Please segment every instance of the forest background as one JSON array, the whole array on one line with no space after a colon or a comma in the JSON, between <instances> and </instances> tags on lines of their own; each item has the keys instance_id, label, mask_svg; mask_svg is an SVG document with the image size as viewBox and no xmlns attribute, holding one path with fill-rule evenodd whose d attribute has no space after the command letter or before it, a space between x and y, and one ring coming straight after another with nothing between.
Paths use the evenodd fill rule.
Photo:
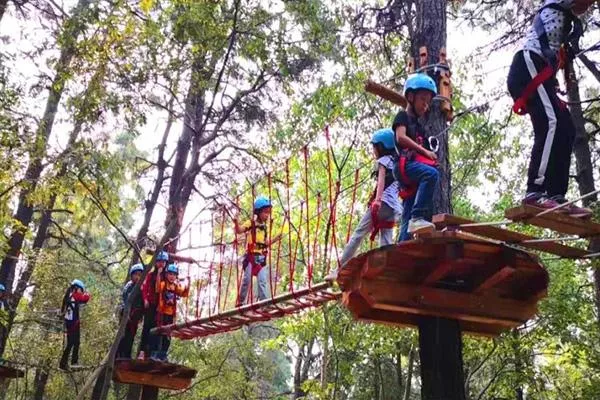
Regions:
<instances>
[{"instance_id":1,"label":"forest background","mask_svg":"<svg viewBox=\"0 0 600 400\"><path fill-rule=\"evenodd\" d=\"M181 254L210 258L215 217L239 195L241 209L250 209L249 182L258 182L255 191L266 191L264 172L279 169L289 157L292 176L303 176L301 149L311 144L311 192L327 192L325 126L329 129L336 155L341 161L335 172L351 185L355 169L370 162L369 138L373 130L390 125L397 108L365 93L362 85L367 77L399 89L404 81L414 19L415 1L297 1L251 0L208 1L0 0L0 222L2 226L0 280L9 287L11 309L3 315L0 354L26 370L26 377L0 388L6 399L75 399L91 371L66 374L56 369L63 341L60 319L55 316L68 283L76 277L86 282L94 298L83 312L82 363L91 367L99 365L113 342L118 324L116 311L129 266L139 258L136 250L158 243L166 229L176 230ZM420 399L418 344L415 331L357 323L341 305L332 303L314 311L280 320L263 329L255 327L204 339L173 342L171 358L199 370L192 387L182 393L161 393L161 398L198 399ZM452 205L455 214L480 220L494 220L521 197L531 137L528 120L511 115L505 79L513 53L540 2L527 0L466 1L447 4L448 56L452 60L455 118L448 132L452 170ZM464 363L468 399L597 399L600 392L600 276L593 263L544 257L551 279L548 298L540 303L540 314L526 325L492 340L465 338ZM578 127L571 197L594 190L598 183L599 126L597 53L591 50L574 65L578 79L567 94ZM360 188L353 208L348 196L338 204L341 244L351 217L358 219L370 194L370 187ZM587 28L583 48L599 41L597 7L584 16ZM192 280L205 278L201 269L186 265L184 271ZM126 398L127 387L113 386L108 398ZM329 265L315 263L315 280L321 279ZM293 190L293 203L302 202L303 192Z\"/></svg>"}]
</instances>

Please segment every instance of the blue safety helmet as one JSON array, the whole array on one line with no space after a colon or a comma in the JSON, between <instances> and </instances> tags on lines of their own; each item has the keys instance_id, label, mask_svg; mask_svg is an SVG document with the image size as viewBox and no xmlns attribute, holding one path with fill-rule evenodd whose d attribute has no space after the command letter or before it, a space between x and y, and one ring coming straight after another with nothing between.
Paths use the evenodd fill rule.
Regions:
<instances>
[{"instance_id":1,"label":"blue safety helmet","mask_svg":"<svg viewBox=\"0 0 600 400\"><path fill-rule=\"evenodd\" d=\"M79 289L85 290L85 286L83 282L82 281L78 279L74 279L71 283L71 286L75 286L81 288Z\"/></svg>"},{"instance_id":2,"label":"blue safety helmet","mask_svg":"<svg viewBox=\"0 0 600 400\"><path fill-rule=\"evenodd\" d=\"M261 196L254 201L254 205L253 208L255 213L257 213L261 211L261 210L265 208L272 207L272 204L270 200L265 197Z\"/></svg>"},{"instance_id":3,"label":"blue safety helmet","mask_svg":"<svg viewBox=\"0 0 600 400\"><path fill-rule=\"evenodd\" d=\"M0 292L2 292L6 291L6 289L4 285L2 284L0 284Z\"/></svg>"},{"instance_id":4,"label":"blue safety helmet","mask_svg":"<svg viewBox=\"0 0 600 400\"><path fill-rule=\"evenodd\" d=\"M130 267L129 273L130 277L133 273L138 272L143 272L144 270L144 268L142 264L141 263L137 263Z\"/></svg>"},{"instance_id":5,"label":"blue safety helmet","mask_svg":"<svg viewBox=\"0 0 600 400\"><path fill-rule=\"evenodd\" d=\"M167 252L165 251L159 251L156 257L156 261L167 261L169 260L169 256Z\"/></svg>"},{"instance_id":6,"label":"blue safety helmet","mask_svg":"<svg viewBox=\"0 0 600 400\"><path fill-rule=\"evenodd\" d=\"M376 144L381 144L385 149L390 150L395 150L395 140L393 130L390 128L386 128L375 131L371 139L371 143L375 145Z\"/></svg>"},{"instance_id":7,"label":"blue safety helmet","mask_svg":"<svg viewBox=\"0 0 600 400\"><path fill-rule=\"evenodd\" d=\"M178 274L178 268L177 264L172 263L174 264L168 264L166 271L167 273L171 273Z\"/></svg>"},{"instance_id":8,"label":"blue safety helmet","mask_svg":"<svg viewBox=\"0 0 600 400\"><path fill-rule=\"evenodd\" d=\"M413 91L423 90L427 90L431 92L435 97L437 94L437 87L435 81L431 77L426 74L419 73L409 75L405 83L404 88L404 96Z\"/></svg>"}]
</instances>

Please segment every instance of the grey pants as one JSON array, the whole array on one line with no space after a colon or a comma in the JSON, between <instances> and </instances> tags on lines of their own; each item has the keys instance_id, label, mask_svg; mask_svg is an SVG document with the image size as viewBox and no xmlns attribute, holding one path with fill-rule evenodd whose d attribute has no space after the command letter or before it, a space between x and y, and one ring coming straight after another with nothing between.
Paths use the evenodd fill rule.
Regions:
<instances>
[{"instance_id":1,"label":"grey pants","mask_svg":"<svg viewBox=\"0 0 600 400\"><path fill-rule=\"evenodd\" d=\"M258 291L258 300L264 300L270 297L269 279L270 273L268 265L264 265L257 275L257 282L256 287L253 291ZM238 304L245 304L252 281L252 265L245 256L242 266L243 266L244 270L240 291L239 295Z\"/></svg>"},{"instance_id":2,"label":"grey pants","mask_svg":"<svg viewBox=\"0 0 600 400\"><path fill-rule=\"evenodd\" d=\"M365 236L370 235L373 225L370 208L369 208L358 224L344 250L340 261L343 268L344 264L353 257L360 246ZM383 202L378 214L379 221L397 221L399 217L387 203ZM394 243L394 229L381 229L379 233L379 245L382 246L389 245Z\"/></svg>"}]
</instances>

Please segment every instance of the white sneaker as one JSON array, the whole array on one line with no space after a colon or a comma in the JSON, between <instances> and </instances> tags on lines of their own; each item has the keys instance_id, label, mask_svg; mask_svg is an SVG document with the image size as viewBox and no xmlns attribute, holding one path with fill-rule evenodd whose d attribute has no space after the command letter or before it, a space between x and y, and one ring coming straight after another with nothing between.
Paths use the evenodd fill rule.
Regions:
<instances>
[{"instance_id":1,"label":"white sneaker","mask_svg":"<svg viewBox=\"0 0 600 400\"><path fill-rule=\"evenodd\" d=\"M335 269L330 270L329 274L326 275L324 279L325 281L332 282L336 280L338 275L338 268L333 268Z\"/></svg>"},{"instance_id":2,"label":"white sneaker","mask_svg":"<svg viewBox=\"0 0 600 400\"><path fill-rule=\"evenodd\" d=\"M435 225L432 223L422 218L414 218L409 221L408 228L408 233L415 234L422 233L431 232L435 231Z\"/></svg>"}]
</instances>

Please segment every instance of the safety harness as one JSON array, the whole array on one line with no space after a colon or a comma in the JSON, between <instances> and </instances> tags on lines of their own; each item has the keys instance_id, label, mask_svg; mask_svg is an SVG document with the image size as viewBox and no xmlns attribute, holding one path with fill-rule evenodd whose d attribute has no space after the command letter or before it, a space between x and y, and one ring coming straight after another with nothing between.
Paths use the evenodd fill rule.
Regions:
<instances>
[{"instance_id":1,"label":"safety harness","mask_svg":"<svg viewBox=\"0 0 600 400\"><path fill-rule=\"evenodd\" d=\"M548 80L554 78L559 69L566 69L569 62L573 60L579 51L579 41L583 33L583 24L570 10L558 4L553 3L542 6L534 19L534 28L539 40L542 53L547 64L528 84L519 98L514 101L513 110L517 115L523 115L527 114L527 103L530 97L536 92L538 87ZM541 12L547 8L556 10L564 13L566 20L562 35L565 39L558 53L558 55L549 45L548 35L541 17ZM568 75L567 70L564 76Z\"/></svg>"},{"instance_id":2,"label":"safety harness","mask_svg":"<svg viewBox=\"0 0 600 400\"><path fill-rule=\"evenodd\" d=\"M416 195L418 185L410 179L406 173L406 166L407 162L412 161L435 167L437 166L437 162L411 150L403 148L399 150L398 173L397 180L402 184L398 195L404 200L410 198ZM425 137L419 128L416 118L409 116L408 117L407 135L413 139L418 144L425 147Z\"/></svg>"},{"instance_id":3,"label":"safety harness","mask_svg":"<svg viewBox=\"0 0 600 400\"><path fill-rule=\"evenodd\" d=\"M267 239L267 229L265 224L257 225L253 218L251 221L250 233L251 232L252 241L247 243L247 252L246 257L252 268L252 275L257 276L260 271L266 264L266 257L268 253L268 245L264 243L256 243L256 232L258 228L264 232L264 238Z\"/></svg>"},{"instance_id":4,"label":"safety harness","mask_svg":"<svg viewBox=\"0 0 600 400\"><path fill-rule=\"evenodd\" d=\"M379 207L374 207L373 201L376 199L377 187L373 192L369 201L369 207L371 215L372 225L370 240L373 241L378 233L382 229L393 229L395 225L395 221L381 221L379 218ZM385 181L384 186L384 190L385 190L396 181L393 170L386 168ZM373 172L373 176L377 181L378 177L379 164ZM391 161L395 163L395 159Z\"/></svg>"}]
</instances>

